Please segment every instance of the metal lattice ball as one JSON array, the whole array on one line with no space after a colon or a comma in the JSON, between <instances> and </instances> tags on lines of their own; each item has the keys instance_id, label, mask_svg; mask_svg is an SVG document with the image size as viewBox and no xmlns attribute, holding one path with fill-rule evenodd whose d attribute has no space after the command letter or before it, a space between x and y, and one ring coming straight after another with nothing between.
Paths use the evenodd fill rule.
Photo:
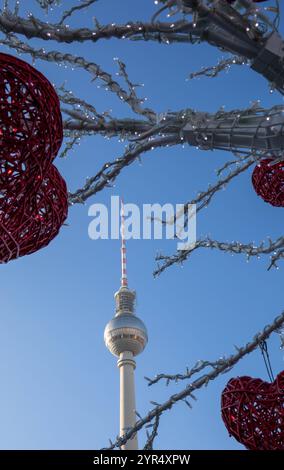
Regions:
<instances>
[{"instance_id":1,"label":"metal lattice ball","mask_svg":"<svg viewBox=\"0 0 284 470\"><path fill-rule=\"evenodd\" d=\"M284 207L284 162L280 162L275 164L270 163L274 160L269 159L265 159L258 164L255 168L252 175L252 183L255 190L258 195L261 196L264 201L269 203L274 206L279 207Z\"/></svg>"},{"instance_id":2,"label":"metal lattice ball","mask_svg":"<svg viewBox=\"0 0 284 470\"><path fill-rule=\"evenodd\" d=\"M45 176L40 182L40 186L36 193L31 193L28 197L22 198L18 194L18 199L21 199L21 203L17 206L17 199L10 198L10 205L8 193L5 198L0 198L0 263L5 263L18 257L30 254L48 245L49 243L58 233L67 216L68 210L68 199L66 183L55 166L51 164Z\"/></svg>"},{"instance_id":3,"label":"metal lattice ball","mask_svg":"<svg viewBox=\"0 0 284 470\"><path fill-rule=\"evenodd\" d=\"M13 56L0 53L0 190L11 188L18 193L27 192L34 189L37 181L37 175L43 177L49 166L58 152L63 140L63 128L59 100L54 88L42 74L29 64Z\"/></svg>"},{"instance_id":4,"label":"metal lattice ball","mask_svg":"<svg viewBox=\"0 0 284 470\"><path fill-rule=\"evenodd\" d=\"M248 377L239 377L231 379L228 383L222 394L221 404L222 410L222 417L229 434L250 450L284 450L284 370L277 377L273 383L268 383L261 380Z\"/></svg>"}]
</instances>

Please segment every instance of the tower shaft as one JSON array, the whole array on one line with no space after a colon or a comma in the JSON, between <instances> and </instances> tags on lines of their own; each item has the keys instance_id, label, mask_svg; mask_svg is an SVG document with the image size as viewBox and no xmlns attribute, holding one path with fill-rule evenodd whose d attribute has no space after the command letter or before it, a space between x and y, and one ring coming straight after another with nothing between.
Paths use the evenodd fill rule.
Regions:
<instances>
[{"instance_id":1,"label":"tower shaft","mask_svg":"<svg viewBox=\"0 0 284 470\"><path fill-rule=\"evenodd\" d=\"M117 363L120 370L120 436L123 436L129 428L133 428L136 421L135 391L134 372L136 365L132 352L125 351L121 353ZM137 434L130 438L122 448L124 450L138 450L138 441Z\"/></svg>"}]
</instances>

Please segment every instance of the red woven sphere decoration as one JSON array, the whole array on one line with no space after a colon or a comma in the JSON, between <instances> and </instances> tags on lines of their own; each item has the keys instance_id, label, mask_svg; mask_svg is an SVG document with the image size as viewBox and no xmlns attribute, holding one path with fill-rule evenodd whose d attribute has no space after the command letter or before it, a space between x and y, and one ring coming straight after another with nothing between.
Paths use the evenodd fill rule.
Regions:
<instances>
[{"instance_id":1,"label":"red woven sphere decoration","mask_svg":"<svg viewBox=\"0 0 284 470\"><path fill-rule=\"evenodd\" d=\"M67 216L68 210L68 199L66 183L55 166L51 165L46 175L42 180L37 193L33 193L23 199L17 209L14 198L11 199L11 204L9 207L9 196L5 200L4 210L2 209L0 200L0 263L5 263L18 257L30 254L48 245L49 243L58 233Z\"/></svg>"},{"instance_id":2,"label":"red woven sphere decoration","mask_svg":"<svg viewBox=\"0 0 284 470\"><path fill-rule=\"evenodd\" d=\"M59 100L54 88L42 74L29 64L13 56L0 53L0 190L17 186L18 193L34 190L37 175L43 176L58 152L63 140L63 131Z\"/></svg>"},{"instance_id":3,"label":"red woven sphere decoration","mask_svg":"<svg viewBox=\"0 0 284 470\"><path fill-rule=\"evenodd\" d=\"M269 165L272 161L271 159L267 159L260 162L255 168L252 175L252 183L255 190L258 195L261 196L264 201L269 203L274 206L279 207L284 207L284 162L280 162L275 164Z\"/></svg>"},{"instance_id":4,"label":"red woven sphere decoration","mask_svg":"<svg viewBox=\"0 0 284 470\"><path fill-rule=\"evenodd\" d=\"M268 383L261 380L248 377L240 377L231 379L228 383L222 394L221 404L222 408L222 418L230 435L234 437L249 450L284 450L284 370L277 377L273 383Z\"/></svg>"}]
</instances>

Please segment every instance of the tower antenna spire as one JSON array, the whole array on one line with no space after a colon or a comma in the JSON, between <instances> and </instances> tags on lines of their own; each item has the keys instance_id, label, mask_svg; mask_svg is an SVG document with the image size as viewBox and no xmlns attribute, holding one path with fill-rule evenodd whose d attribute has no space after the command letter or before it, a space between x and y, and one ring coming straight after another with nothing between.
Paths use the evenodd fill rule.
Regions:
<instances>
[{"instance_id":1,"label":"tower antenna spire","mask_svg":"<svg viewBox=\"0 0 284 470\"><path fill-rule=\"evenodd\" d=\"M121 206L121 272L122 276L121 277L121 287L128 287L127 268L126 248L125 231L125 220L124 203L122 198L120 198Z\"/></svg>"}]
</instances>

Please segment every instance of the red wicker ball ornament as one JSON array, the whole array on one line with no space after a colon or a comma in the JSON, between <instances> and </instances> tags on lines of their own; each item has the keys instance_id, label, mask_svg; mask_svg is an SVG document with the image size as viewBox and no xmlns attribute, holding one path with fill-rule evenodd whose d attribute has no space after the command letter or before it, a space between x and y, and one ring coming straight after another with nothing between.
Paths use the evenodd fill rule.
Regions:
<instances>
[{"instance_id":1,"label":"red wicker ball ornament","mask_svg":"<svg viewBox=\"0 0 284 470\"><path fill-rule=\"evenodd\" d=\"M265 382L260 379L254 379L250 377L240 377L231 379L228 383L222 394L221 404L222 408L222 417L229 434L233 436L249 450L284 450L284 370L277 377L273 383L269 383Z\"/></svg>"},{"instance_id":2,"label":"red wicker ball ornament","mask_svg":"<svg viewBox=\"0 0 284 470\"><path fill-rule=\"evenodd\" d=\"M29 64L15 57L0 52L0 186L1 190L13 187L18 184L17 192L34 190L37 175L43 176L58 152L63 140L63 131L59 100L54 88L44 76Z\"/></svg>"},{"instance_id":3,"label":"red wicker ball ornament","mask_svg":"<svg viewBox=\"0 0 284 470\"><path fill-rule=\"evenodd\" d=\"M258 195L261 196L264 201L269 203L274 206L279 207L284 207L284 162L280 162L275 164L270 165L271 159L267 159L260 162L255 168L252 175L252 183L255 190Z\"/></svg>"},{"instance_id":4,"label":"red wicker ball ornament","mask_svg":"<svg viewBox=\"0 0 284 470\"><path fill-rule=\"evenodd\" d=\"M36 194L31 194L23 199L18 209L13 202L9 208L9 197L5 199L4 211L1 207L1 198L0 201L0 263L5 263L18 257L30 254L48 245L49 243L58 233L67 216L68 210L68 201L66 183L55 166L51 165L45 177L42 179L40 187Z\"/></svg>"}]
</instances>

